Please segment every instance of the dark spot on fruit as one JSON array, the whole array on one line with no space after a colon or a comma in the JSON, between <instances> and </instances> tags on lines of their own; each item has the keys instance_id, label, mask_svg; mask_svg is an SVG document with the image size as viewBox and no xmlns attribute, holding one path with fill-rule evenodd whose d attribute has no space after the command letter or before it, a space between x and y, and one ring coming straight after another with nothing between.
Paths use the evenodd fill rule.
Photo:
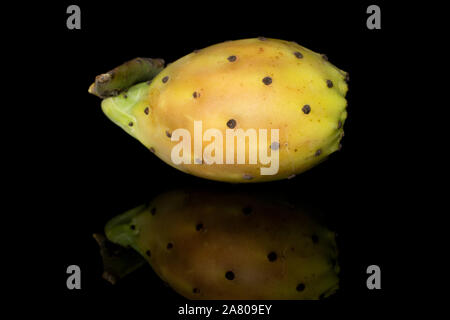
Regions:
<instances>
[{"instance_id":1,"label":"dark spot on fruit","mask_svg":"<svg viewBox=\"0 0 450 320\"><path fill-rule=\"evenodd\" d=\"M153 153L155 153L155 149L152 147L151 146L149 150Z\"/></svg>"},{"instance_id":2,"label":"dark spot on fruit","mask_svg":"<svg viewBox=\"0 0 450 320\"><path fill-rule=\"evenodd\" d=\"M128 96L125 94L124 93L124 97L126 100Z\"/></svg>"},{"instance_id":3,"label":"dark spot on fruit","mask_svg":"<svg viewBox=\"0 0 450 320\"><path fill-rule=\"evenodd\" d=\"M149 108L147 107L144 109L144 112L147 116L149 113Z\"/></svg>"},{"instance_id":4,"label":"dark spot on fruit","mask_svg":"<svg viewBox=\"0 0 450 320\"><path fill-rule=\"evenodd\" d=\"M130 228L133 230L137 229L136 228L136 226L134 225L130 225Z\"/></svg>"},{"instance_id":5,"label":"dark spot on fruit","mask_svg":"<svg viewBox=\"0 0 450 320\"><path fill-rule=\"evenodd\" d=\"M128 124L130 127L133 126L133 122L129 122Z\"/></svg>"},{"instance_id":6,"label":"dark spot on fruit","mask_svg":"<svg viewBox=\"0 0 450 320\"><path fill-rule=\"evenodd\" d=\"M253 178L253 176L249 174L244 174L243 177L244 180L252 180Z\"/></svg>"},{"instance_id":7,"label":"dark spot on fruit","mask_svg":"<svg viewBox=\"0 0 450 320\"><path fill-rule=\"evenodd\" d=\"M264 77L266 78L262 78L264 79L262 80L265 85L270 85L272 82L272 78L270 77Z\"/></svg>"},{"instance_id":8,"label":"dark spot on fruit","mask_svg":"<svg viewBox=\"0 0 450 320\"><path fill-rule=\"evenodd\" d=\"M242 210L244 214L245 215L249 215L252 211L252 209L249 205L248 207L244 207Z\"/></svg>"},{"instance_id":9,"label":"dark spot on fruit","mask_svg":"<svg viewBox=\"0 0 450 320\"><path fill-rule=\"evenodd\" d=\"M278 150L280 145L278 142L273 142L270 147L271 147L272 150Z\"/></svg>"},{"instance_id":10,"label":"dark spot on fruit","mask_svg":"<svg viewBox=\"0 0 450 320\"><path fill-rule=\"evenodd\" d=\"M151 83L150 79L149 81L146 82L147 85L150 85Z\"/></svg>"},{"instance_id":11,"label":"dark spot on fruit","mask_svg":"<svg viewBox=\"0 0 450 320\"><path fill-rule=\"evenodd\" d=\"M317 244L319 240L318 236L314 234L314 235L311 236L311 238L313 242L313 243Z\"/></svg>"},{"instance_id":12,"label":"dark spot on fruit","mask_svg":"<svg viewBox=\"0 0 450 320\"><path fill-rule=\"evenodd\" d=\"M170 77L166 76L162 78L162 82L165 83L170 79L168 78Z\"/></svg>"},{"instance_id":13,"label":"dark spot on fruit","mask_svg":"<svg viewBox=\"0 0 450 320\"><path fill-rule=\"evenodd\" d=\"M301 53L297 51L298 52L294 52L294 55L298 58L300 59L304 57L303 56L302 53Z\"/></svg>"},{"instance_id":14,"label":"dark spot on fruit","mask_svg":"<svg viewBox=\"0 0 450 320\"><path fill-rule=\"evenodd\" d=\"M310 105L307 104L302 107L302 112L303 110L304 114L309 114L311 110L311 109Z\"/></svg>"},{"instance_id":15,"label":"dark spot on fruit","mask_svg":"<svg viewBox=\"0 0 450 320\"><path fill-rule=\"evenodd\" d=\"M195 99L199 97L200 97L200 93L196 92L195 93L194 91L193 96Z\"/></svg>"},{"instance_id":16,"label":"dark spot on fruit","mask_svg":"<svg viewBox=\"0 0 450 320\"><path fill-rule=\"evenodd\" d=\"M151 257L151 253L149 249L148 251L147 249L146 254L148 257Z\"/></svg>"},{"instance_id":17,"label":"dark spot on fruit","mask_svg":"<svg viewBox=\"0 0 450 320\"><path fill-rule=\"evenodd\" d=\"M315 156L320 156L322 152L322 151L323 150L319 149L315 152Z\"/></svg>"},{"instance_id":18,"label":"dark spot on fruit","mask_svg":"<svg viewBox=\"0 0 450 320\"><path fill-rule=\"evenodd\" d=\"M340 129L342 126L342 121L338 121L338 127L336 128Z\"/></svg>"},{"instance_id":19,"label":"dark spot on fruit","mask_svg":"<svg viewBox=\"0 0 450 320\"><path fill-rule=\"evenodd\" d=\"M155 207L151 209L151 215L155 215L156 213L156 208Z\"/></svg>"},{"instance_id":20,"label":"dark spot on fruit","mask_svg":"<svg viewBox=\"0 0 450 320\"><path fill-rule=\"evenodd\" d=\"M270 262L272 262L276 260L277 258L277 254L274 252L270 252L267 257Z\"/></svg>"},{"instance_id":21,"label":"dark spot on fruit","mask_svg":"<svg viewBox=\"0 0 450 320\"><path fill-rule=\"evenodd\" d=\"M335 267L337 263L336 259L331 259L331 264L333 268Z\"/></svg>"},{"instance_id":22,"label":"dark spot on fruit","mask_svg":"<svg viewBox=\"0 0 450 320\"><path fill-rule=\"evenodd\" d=\"M197 288L194 288L193 291L194 294L197 294L201 291Z\"/></svg>"},{"instance_id":23,"label":"dark spot on fruit","mask_svg":"<svg viewBox=\"0 0 450 320\"><path fill-rule=\"evenodd\" d=\"M333 82L330 80L328 80L326 81L327 85L328 88L332 88L333 86Z\"/></svg>"},{"instance_id":24,"label":"dark spot on fruit","mask_svg":"<svg viewBox=\"0 0 450 320\"><path fill-rule=\"evenodd\" d=\"M166 136L170 138L171 138L172 134L168 131L166 131Z\"/></svg>"},{"instance_id":25,"label":"dark spot on fruit","mask_svg":"<svg viewBox=\"0 0 450 320\"><path fill-rule=\"evenodd\" d=\"M326 61L328 61L328 59L327 55L323 54L321 54L322 58Z\"/></svg>"},{"instance_id":26,"label":"dark spot on fruit","mask_svg":"<svg viewBox=\"0 0 450 320\"><path fill-rule=\"evenodd\" d=\"M233 280L235 277L234 273L231 271L227 271L225 275L226 279L231 280Z\"/></svg>"},{"instance_id":27,"label":"dark spot on fruit","mask_svg":"<svg viewBox=\"0 0 450 320\"><path fill-rule=\"evenodd\" d=\"M301 283L297 285L296 290L300 292L303 291L304 291L305 287L306 286L302 283Z\"/></svg>"},{"instance_id":28,"label":"dark spot on fruit","mask_svg":"<svg viewBox=\"0 0 450 320\"><path fill-rule=\"evenodd\" d=\"M232 62L236 61L237 57L233 55L231 56L230 56L226 59L228 59L228 61Z\"/></svg>"},{"instance_id":29,"label":"dark spot on fruit","mask_svg":"<svg viewBox=\"0 0 450 320\"><path fill-rule=\"evenodd\" d=\"M227 123L227 127L231 128L231 129L235 128L236 124L236 120L232 119L230 119Z\"/></svg>"},{"instance_id":30,"label":"dark spot on fruit","mask_svg":"<svg viewBox=\"0 0 450 320\"><path fill-rule=\"evenodd\" d=\"M169 249L169 250L173 248L173 244L172 243L168 243L167 245L167 249Z\"/></svg>"},{"instance_id":31,"label":"dark spot on fruit","mask_svg":"<svg viewBox=\"0 0 450 320\"><path fill-rule=\"evenodd\" d=\"M299 150L295 149L294 148L294 152L297 152Z\"/></svg>"},{"instance_id":32,"label":"dark spot on fruit","mask_svg":"<svg viewBox=\"0 0 450 320\"><path fill-rule=\"evenodd\" d=\"M196 230L199 231L203 229L203 225L204 224L200 223L196 225Z\"/></svg>"}]
</instances>

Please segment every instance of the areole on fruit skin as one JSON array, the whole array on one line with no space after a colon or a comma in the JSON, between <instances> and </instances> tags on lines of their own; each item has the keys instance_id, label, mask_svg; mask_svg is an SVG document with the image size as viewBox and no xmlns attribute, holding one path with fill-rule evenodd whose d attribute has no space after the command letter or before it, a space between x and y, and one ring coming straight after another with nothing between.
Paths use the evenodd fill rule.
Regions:
<instances>
[{"instance_id":1,"label":"areole on fruit skin","mask_svg":"<svg viewBox=\"0 0 450 320\"><path fill-rule=\"evenodd\" d=\"M148 78L140 77L140 83L130 85L129 80L121 86L117 84L119 76L105 77L115 79L113 94L106 95L93 84L89 91L103 98L102 109L109 118L142 143L166 163L180 170L203 178L231 182L259 182L290 178L310 168L323 160L330 154L339 149L339 143L343 135L343 125L347 116L345 95L347 91L348 74L332 65L321 55L292 42L273 39L257 38L220 43L187 55L162 69L161 60L138 58L146 64ZM261 175L261 169L267 167L260 162L240 164L215 163L209 164L203 161L204 150L196 153L191 142L190 163L174 164L171 157L172 151L177 142L171 139L173 132L179 128L194 133L194 121L201 121L204 129L218 129L224 137L227 129L246 131L252 129L279 130L278 152L279 156L279 170L274 175ZM121 66L107 74L126 74ZM246 159L249 159L251 148L259 149L258 145L246 147ZM130 69L134 73L139 65L135 62ZM272 141L268 140L266 146L269 151ZM226 144L223 144L223 154L227 153ZM126 88L126 92L116 93Z\"/></svg>"}]
</instances>

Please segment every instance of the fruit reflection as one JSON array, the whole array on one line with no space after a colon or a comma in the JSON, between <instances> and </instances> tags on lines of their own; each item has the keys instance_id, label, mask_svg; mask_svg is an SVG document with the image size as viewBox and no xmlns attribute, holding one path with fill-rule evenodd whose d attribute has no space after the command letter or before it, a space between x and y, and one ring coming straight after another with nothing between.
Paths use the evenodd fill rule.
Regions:
<instances>
[{"instance_id":1,"label":"fruit reflection","mask_svg":"<svg viewBox=\"0 0 450 320\"><path fill-rule=\"evenodd\" d=\"M299 299L317 299L329 296L337 290L339 285L336 242L334 233L319 223L306 211L281 201L262 196L197 190L198 191L172 191L158 196L147 205L138 207L116 217L107 223L105 230L107 238L111 241L126 247L131 246L148 261L156 273L176 291L188 299L274 299L290 300Z\"/></svg>"}]
</instances>

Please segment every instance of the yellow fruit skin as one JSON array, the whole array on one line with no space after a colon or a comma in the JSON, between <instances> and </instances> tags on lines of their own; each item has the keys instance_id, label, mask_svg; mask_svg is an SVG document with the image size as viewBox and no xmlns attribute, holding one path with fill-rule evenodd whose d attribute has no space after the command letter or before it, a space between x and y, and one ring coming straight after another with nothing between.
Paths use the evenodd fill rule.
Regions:
<instances>
[{"instance_id":1,"label":"yellow fruit skin","mask_svg":"<svg viewBox=\"0 0 450 320\"><path fill-rule=\"evenodd\" d=\"M348 88L345 79L348 74L330 63L321 55L292 42L273 39L247 39L220 43L187 55L169 65L155 77L150 84L142 83L131 88L124 94L103 100L102 107L106 115L156 154L162 160L180 170L203 178L231 182L258 182L284 179L305 171L323 160L330 154L339 149L339 143L343 135L343 124L347 116L345 96ZM225 140L227 123L231 118L236 121L235 129L267 129L270 138L270 129L279 129L279 172L274 175L261 175L260 168L269 165L248 164L248 149L245 164L195 164L195 160L199 156L194 154L192 145L192 163L176 165L171 161L171 150L177 143L167 136L177 128L184 128L190 131L193 139L194 120L202 120L203 132L210 128L220 129ZM270 77L273 82L267 85L263 82L264 77ZM310 111L307 115L302 109L306 105L310 105ZM230 61L229 56L234 56L236 60ZM204 148L210 142L202 142ZM131 120L134 126L128 126Z\"/></svg>"},{"instance_id":2,"label":"yellow fruit skin","mask_svg":"<svg viewBox=\"0 0 450 320\"><path fill-rule=\"evenodd\" d=\"M293 207L278 201L269 201L259 196L248 196L241 193L221 193L195 190L197 191L174 191L163 194L154 199L147 207L143 206L116 218L107 224L105 232L109 239L124 246L130 246L137 250L151 265L155 272L177 292L189 299L204 299L299 300L314 300L331 295L338 289L339 285L336 242L334 233L316 222L305 210ZM233 272L234 278L230 280L225 277L228 271ZM268 258L272 252L272 261Z\"/></svg>"}]
</instances>

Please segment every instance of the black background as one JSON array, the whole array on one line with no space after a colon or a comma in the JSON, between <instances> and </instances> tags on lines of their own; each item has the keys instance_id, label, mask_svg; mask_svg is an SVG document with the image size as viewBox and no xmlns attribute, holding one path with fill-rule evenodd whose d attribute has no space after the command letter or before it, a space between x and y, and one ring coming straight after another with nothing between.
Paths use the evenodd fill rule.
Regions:
<instances>
[{"instance_id":1,"label":"black background","mask_svg":"<svg viewBox=\"0 0 450 320\"><path fill-rule=\"evenodd\" d=\"M45 144L36 149L36 160L42 185L47 185L39 199L45 206L43 245L49 255L43 264L46 269L45 288L51 295L52 301L81 310L88 306L97 306L103 311L119 308L164 314L168 318L176 315L177 307L189 302L164 285L147 265L114 286L101 279L102 265L97 245L92 236L93 232L101 232L109 219L148 200L165 191L198 187L223 188L223 183L207 181L180 172L165 164L103 115L98 98L88 94L87 89L97 75L135 57L164 58L167 64L193 51L222 41L261 36L294 41L310 49L327 55L331 63L349 72L348 113L342 150L330 156L327 161L291 180L241 186L231 184L226 187L244 192L251 190L282 192L288 199L301 199L326 216L327 224L339 234L341 274L341 288L335 296L320 302L277 302L273 308L275 315L332 314L357 305L374 311L398 296L396 290L400 240L396 234L400 203L397 196L402 181L397 156L399 127L395 116L401 106L397 103L396 93L404 80L399 75L398 62L402 57L402 29L396 19L400 11L383 2L376 2L382 9L382 30L366 29L366 9L372 2L353 4L318 2L312 3L280 1L247 3L236 1L201 3L150 2L102 3L95 5L86 1L76 1L44 7L46 19L39 25L39 35L28 53L40 62L33 69L46 84L46 92L54 97L39 102L45 109L43 121L39 120L39 132L45 134ZM379 265L382 271L382 290L368 290L366 286L366 267L372 264ZM82 272L82 290L66 289L66 267L72 264L80 265ZM81 9L82 30L67 30L66 25L66 7L77 3Z\"/></svg>"}]
</instances>

